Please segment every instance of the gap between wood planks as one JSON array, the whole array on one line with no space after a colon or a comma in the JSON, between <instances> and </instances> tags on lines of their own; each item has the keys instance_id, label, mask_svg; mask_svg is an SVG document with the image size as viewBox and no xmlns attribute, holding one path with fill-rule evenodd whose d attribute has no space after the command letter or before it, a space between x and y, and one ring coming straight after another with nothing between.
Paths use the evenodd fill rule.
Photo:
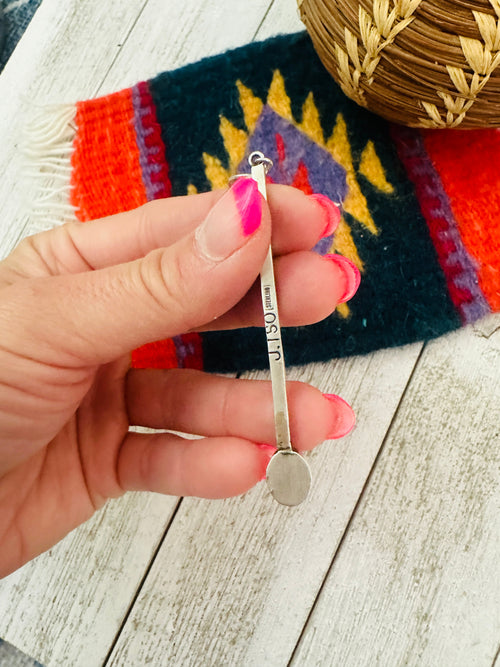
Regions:
<instances>
[{"instance_id":1,"label":"gap between wood planks","mask_svg":"<svg viewBox=\"0 0 500 667\"><path fill-rule=\"evenodd\" d=\"M258 26L252 38L252 42L255 41L271 10L275 2L275 0L271 0L271 1L268 7L263 16L261 21Z\"/></svg>"},{"instance_id":2,"label":"gap between wood planks","mask_svg":"<svg viewBox=\"0 0 500 667\"><path fill-rule=\"evenodd\" d=\"M384 450L397 415L419 366L424 352L428 344L423 342L420 351L400 397L397 405L369 472L365 480L361 491L350 515L323 579L316 592L314 601L305 620L304 624L291 653L287 663L288 667L292 664L318 600L334 565L337 556L341 549L368 489L372 477L378 462ZM116 647L129 618L133 612L136 602L142 591L157 557L164 544L168 534L181 507L183 498L179 498L173 513L145 571L117 631L104 660L103 667L109 664ZM234 376L239 377L243 373L239 373Z\"/></svg>"},{"instance_id":3,"label":"gap between wood planks","mask_svg":"<svg viewBox=\"0 0 500 667\"><path fill-rule=\"evenodd\" d=\"M139 583L132 599L123 617L122 621L113 641L110 646L103 663L103 667L108 664L117 643L140 594L147 579L158 554L163 546L169 530L174 521L183 501L183 497L180 497L178 500L174 510L161 538L154 552L148 565L145 569L144 573ZM240 378L243 372L238 372L235 376L236 380Z\"/></svg>"},{"instance_id":4,"label":"gap between wood planks","mask_svg":"<svg viewBox=\"0 0 500 667\"><path fill-rule=\"evenodd\" d=\"M144 573L139 583L132 599L123 617L122 621L106 655L103 663L103 667L108 664L108 662L121 635L123 629L134 607L138 597L139 596L159 552L162 547L168 532L178 512L184 498L180 497L177 502L177 503L163 534L155 550L147 567L145 568Z\"/></svg>"},{"instance_id":5,"label":"gap between wood planks","mask_svg":"<svg viewBox=\"0 0 500 667\"><path fill-rule=\"evenodd\" d=\"M385 447L394 423L411 384L414 376L420 364L424 352L427 346L427 342L424 342L420 350L410 375L405 386L381 444L375 457L369 473L366 478L361 491L346 524L336 549L333 554L330 565L326 571L322 582L318 589L313 603L305 620L302 631L298 637L286 667L291 667L307 627L316 607L317 602L333 568L337 555L340 551L361 504L365 496L374 472ZM500 653L500 646L497 655ZM495 660L492 667L495 667Z\"/></svg>"},{"instance_id":6,"label":"gap between wood planks","mask_svg":"<svg viewBox=\"0 0 500 667\"><path fill-rule=\"evenodd\" d=\"M142 6L137 14L135 19L132 23L129 30L125 36L125 37L119 46L120 46L115 55L112 59L105 73L100 82L96 87L95 92L89 97L97 97L101 89L114 65L120 54L123 47L127 42L130 36L134 30L137 24L147 5L149 0L143 0Z\"/></svg>"},{"instance_id":7,"label":"gap between wood planks","mask_svg":"<svg viewBox=\"0 0 500 667\"><path fill-rule=\"evenodd\" d=\"M499 663L500 665L500 659L499 661L500 655L500 643L499 646L492 663L491 667L498 667Z\"/></svg>"}]
</instances>

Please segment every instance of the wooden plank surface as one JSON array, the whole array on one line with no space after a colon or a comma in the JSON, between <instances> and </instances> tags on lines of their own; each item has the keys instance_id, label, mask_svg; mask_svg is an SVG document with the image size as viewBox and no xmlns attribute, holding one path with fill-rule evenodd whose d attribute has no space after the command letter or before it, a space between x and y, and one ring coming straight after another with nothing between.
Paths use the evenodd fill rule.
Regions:
<instances>
[{"instance_id":1,"label":"wooden plank surface","mask_svg":"<svg viewBox=\"0 0 500 667\"><path fill-rule=\"evenodd\" d=\"M480 326L477 332L467 329L430 343L424 352L398 413L361 503L322 590L294 658L292 665L360 667L378 665L401 665L471 667L492 667L500 644L500 332L484 335ZM495 328L500 327L500 318L494 318Z\"/></svg>"},{"instance_id":2,"label":"wooden plank surface","mask_svg":"<svg viewBox=\"0 0 500 667\"><path fill-rule=\"evenodd\" d=\"M160 0L149 0L139 15L135 25L106 78L104 87L107 92L131 85L164 71L174 69L212 55L247 44L255 38L273 0L256 0L236 4L227 0L184 0L180 2ZM295 0L281 0L275 4L280 5L282 17L272 34L281 30L288 32L301 29L298 19L290 10Z\"/></svg>"}]
</instances>

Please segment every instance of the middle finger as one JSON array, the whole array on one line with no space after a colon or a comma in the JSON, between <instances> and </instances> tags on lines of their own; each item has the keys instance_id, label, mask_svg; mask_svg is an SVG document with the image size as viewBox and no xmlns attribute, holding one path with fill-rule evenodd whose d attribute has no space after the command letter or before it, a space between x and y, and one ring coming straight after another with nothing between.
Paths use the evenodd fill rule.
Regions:
<instances>
[{"instance_id":1,"label":"middle finger","mask_svg":"<svg viewBox=\"0 0 500 667\"><path fill-rule=\"evenodd\" d=\"M337 254L321 256L312 251L301 251L278 257L274 261L274 267L281 326L304 326L320 321L331 314L339 303L349 300L355 293L360 281L360 273L351 261ZM224 330L256 326L263 326L263 314L260 281L257 281L243 298L232 308L222 316L200 327L199 331Z\"/></svg>"}]
</instances>

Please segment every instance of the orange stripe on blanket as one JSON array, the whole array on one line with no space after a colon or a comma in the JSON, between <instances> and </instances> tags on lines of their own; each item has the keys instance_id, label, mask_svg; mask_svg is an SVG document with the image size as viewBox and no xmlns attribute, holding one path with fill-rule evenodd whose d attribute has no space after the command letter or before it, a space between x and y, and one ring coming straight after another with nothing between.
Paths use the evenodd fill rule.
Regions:
<instances>
[{"instance_id":1,"label":"orange stripe on blanket","mask_svg":"<svg viewBox=\"0 0 500 667\"><path fill-rule=\"evenodd\" d=\"M492 309L496 311L500 310L500 172L498 167L500 158L500 131L493 130L459 130L427 131L423 133L426 150L440 176L445 190L449 197L451 206L464 244L472 257L476 260L479 266L478 271L479 285Z\"/></svg>"},{"instance_id":2,"label":"orange stripe on blanket","mask_svg":"<svg viewBox=\"0 0 500 667\"><path fill-rule=\"evenodd\" d=\"M104 97L77 104L76 122L77 131L73 146L72 166L73 166L71 203L77 207L76 216L83 221L91 220L138 207L147 201L145 188L143 182L134 125L134 113L131 90L129 89Z\"/></svg>"}]
</instances>

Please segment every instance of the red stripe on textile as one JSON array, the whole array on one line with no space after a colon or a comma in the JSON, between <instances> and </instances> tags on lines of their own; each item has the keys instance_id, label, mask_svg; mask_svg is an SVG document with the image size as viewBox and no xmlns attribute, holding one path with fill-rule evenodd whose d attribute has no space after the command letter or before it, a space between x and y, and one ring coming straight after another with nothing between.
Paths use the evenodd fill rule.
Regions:
<instances>
[{"instance_id":1,"label":"red stripe on textile","mask_svg":"<svg viewBox=\"0 0 500 667\"><path fill-rule=\"evenodd\" d=\"M500 133L497 129L463 131L437 130L423 132L425 147L441 179L451 205L463 242L470 254L479 264L478 275L480 287L492 309L496 311L500 310L500 172L498 167L500 158Z\"/></svg>"},{"instance_id":2,"label":"red stripe on textile","mask_svg":"<svg viewBox=\"0 0 500 667\"><path fill-rule=\"evenodd\" d=\"M172 339L168 339L151 343L137 349L132 352L132 368L155 368L160 369L177 368L178 366L176 347Z\"/></svg>"},{"instance_id":3,"label":"red stripe on textile","mask_svg":"<svg viewBox=\"0 0 500 667\"><path fill-rule=\"evenodd\" d=\"M150 92L147 82L140 82L136 87L139 93L141 109L146 113L141 113L141 123L143 131L143 140L146 147L147 155L144 156L148 164L156 166L156 170L149 173L148 177L155 188L154 198L157 199L171 196L172 190L169 174L169 168L166 159L166 149L162 138L160 125L157 118L153 98Z\"/></svg>"}]
</instances>

